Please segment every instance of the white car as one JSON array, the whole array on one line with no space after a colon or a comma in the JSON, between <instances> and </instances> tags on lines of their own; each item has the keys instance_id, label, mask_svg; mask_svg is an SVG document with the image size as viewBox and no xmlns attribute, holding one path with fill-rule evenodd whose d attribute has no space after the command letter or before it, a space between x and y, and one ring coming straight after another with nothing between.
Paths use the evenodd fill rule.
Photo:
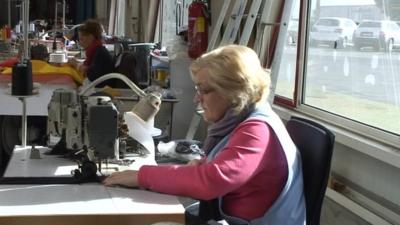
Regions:
<instances>
[{"instance_id":1,"label":"white car","mask_svg":"<svg viewBox=\"0 0 400 225\"><path fill-rule=\"evenodd\" d=\"M321 44L324 44L334 48L346 48L352 41L353 34L357 27L356 23L352 20L347 18L333 17L325 17L319 19L312 27L310 34L310 45L317 46Z\"/></svg>"},{"instance_id":2,"label":"white car","mask_svg":"<svg viewBox=\"0 0 400 225\"><path fill-rule=\"evenodd\" d=\"M393 21L384 20L380 21L365 21L360 23L354 34L354 46L358 51L365 47L371 47L375 50L380 51L378 50L383 49L387 51L391 51L395 47L400 46L400 28L398 24Z\"/></svg>"}]
</instances>

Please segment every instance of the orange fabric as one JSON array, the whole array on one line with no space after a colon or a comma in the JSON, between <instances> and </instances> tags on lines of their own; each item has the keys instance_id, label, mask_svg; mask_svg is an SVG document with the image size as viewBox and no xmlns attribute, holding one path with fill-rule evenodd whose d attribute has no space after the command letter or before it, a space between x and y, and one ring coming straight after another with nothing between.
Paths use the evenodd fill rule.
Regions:
<instances>
[{"instance_id":1,"label":"orange fabric","mask_svg":"<svg viewBox=\"0 0 400 225\"><path fill-rule=\"evenodd\" d=\"M55 66L41 60L31 60L32 66L32 70L33 76L54 76L54 74L62 75L66 75L72 78L76 83L81 84L82 84L84 78L82 74L80 73L70 65L68 64L64 64L60 66ZM11 75L12 73L12 68L9 67L2 71L2 74L7 75Z\"/></svg>"},{"instance_id":2,"label":"orange fabric","mask_svg":"<svg viewBox=\"0 0 400 225\"><path fill-rule=\"evenodd\" d=\"M56 74L52 74L48 76L33 76L33 82L36 82L42 84L64 84L69 86L73 88L75 88L77 87L77 83L70 77L65 75ZM0 74L0 84L11 83L12 81L11 77L10 75L6 75Z\"/></svg>"}]
</instances>

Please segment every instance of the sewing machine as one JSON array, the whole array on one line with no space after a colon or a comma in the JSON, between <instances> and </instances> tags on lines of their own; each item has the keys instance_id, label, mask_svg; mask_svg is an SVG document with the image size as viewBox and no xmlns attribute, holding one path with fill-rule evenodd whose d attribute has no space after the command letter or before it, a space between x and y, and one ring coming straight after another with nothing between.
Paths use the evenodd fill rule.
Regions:
<instances>
[{"instance_id":1,"label":"sewing machine","mask_svg":"<svg viewBox=\"0 0 400 225\"><path fill-rule=\"evenodd\" d=\"M101 163L105 160L120 160L126 152L128 140L130 138L136 139L144 148L154 152L154 146L151 135L146 135L148 130L152 129L155 115L159 110L161 102L161 95L158 93L146 93L124 79L127 78L119 74L110 74L93 82L90 86L78 93L76 90L66 89L58 89L54 91L48 106L48 113L47 132L49 139L49 146L54 145L50 154L60 154L69 156L78 159L79 169L72 172L76 178L82 180L91 179L96 176L97 171L101 169ZM93 95L87 95L87 91L102 81L111 78L119 78L132 85L131 89L140 96L140 100L133 108L130 112L121 113L111 98L107 96Z\"/></svg>"}]
</instances>

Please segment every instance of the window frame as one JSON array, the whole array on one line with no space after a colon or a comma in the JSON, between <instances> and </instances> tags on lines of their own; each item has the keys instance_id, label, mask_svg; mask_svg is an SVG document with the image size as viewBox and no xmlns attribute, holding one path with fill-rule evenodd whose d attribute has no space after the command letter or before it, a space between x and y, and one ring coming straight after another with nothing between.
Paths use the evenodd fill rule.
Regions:
<instances>
[{"instance_id":1,"label":"window frame","mask_svg":"<svg viewBox=\"0 0 400 225\"><path fill-rule=\"evenodd\" d=\"M308 52L308 39L310 27L309 25L310 11L311 3L307 0L300 0L299 28L298 32L297 49L297 59L295 73L295 83L293 93L293 99L290 99L274 94L274 104L293 110L311 117L317 118L327 123L341 128L345 130L378 142L389 145L397 149L400 144L400 135L395 134L348 118L325 111L304 103L304 100L305 78L307 74L307 65L306 67ZM287 34L287 28L284 32L280 32L278 39L278 43L277 48L282 48ZM285 12L283 12L282 21L290 17L290 15L285 17ZM272 77L279 75L276 72ZM278 55L278 62L281 56Z\"/></svg>"}]
</instances>

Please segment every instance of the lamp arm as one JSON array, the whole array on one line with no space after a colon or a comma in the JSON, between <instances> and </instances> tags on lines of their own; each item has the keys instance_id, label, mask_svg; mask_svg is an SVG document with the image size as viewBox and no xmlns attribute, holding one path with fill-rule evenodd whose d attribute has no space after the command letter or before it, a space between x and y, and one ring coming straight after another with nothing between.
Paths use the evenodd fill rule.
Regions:
<instances>
[{"instance_id":1,"label":"lamp arm","mask_svg":"<svg viewBox=\"0 0 400 225\"><path fill-rule=\"evenodd\" d=\"M110 73L100 77L92 82L87 86L82 89L79 94L80 95L82 96L86 94L86 92L100 83L107 80L115 78L119 79L126 83L132 91L136 93L139 97L143 97L146 96L146 93L137 86L137 85L124 75L119 73Z\"/></svg>"}]
</instances>

